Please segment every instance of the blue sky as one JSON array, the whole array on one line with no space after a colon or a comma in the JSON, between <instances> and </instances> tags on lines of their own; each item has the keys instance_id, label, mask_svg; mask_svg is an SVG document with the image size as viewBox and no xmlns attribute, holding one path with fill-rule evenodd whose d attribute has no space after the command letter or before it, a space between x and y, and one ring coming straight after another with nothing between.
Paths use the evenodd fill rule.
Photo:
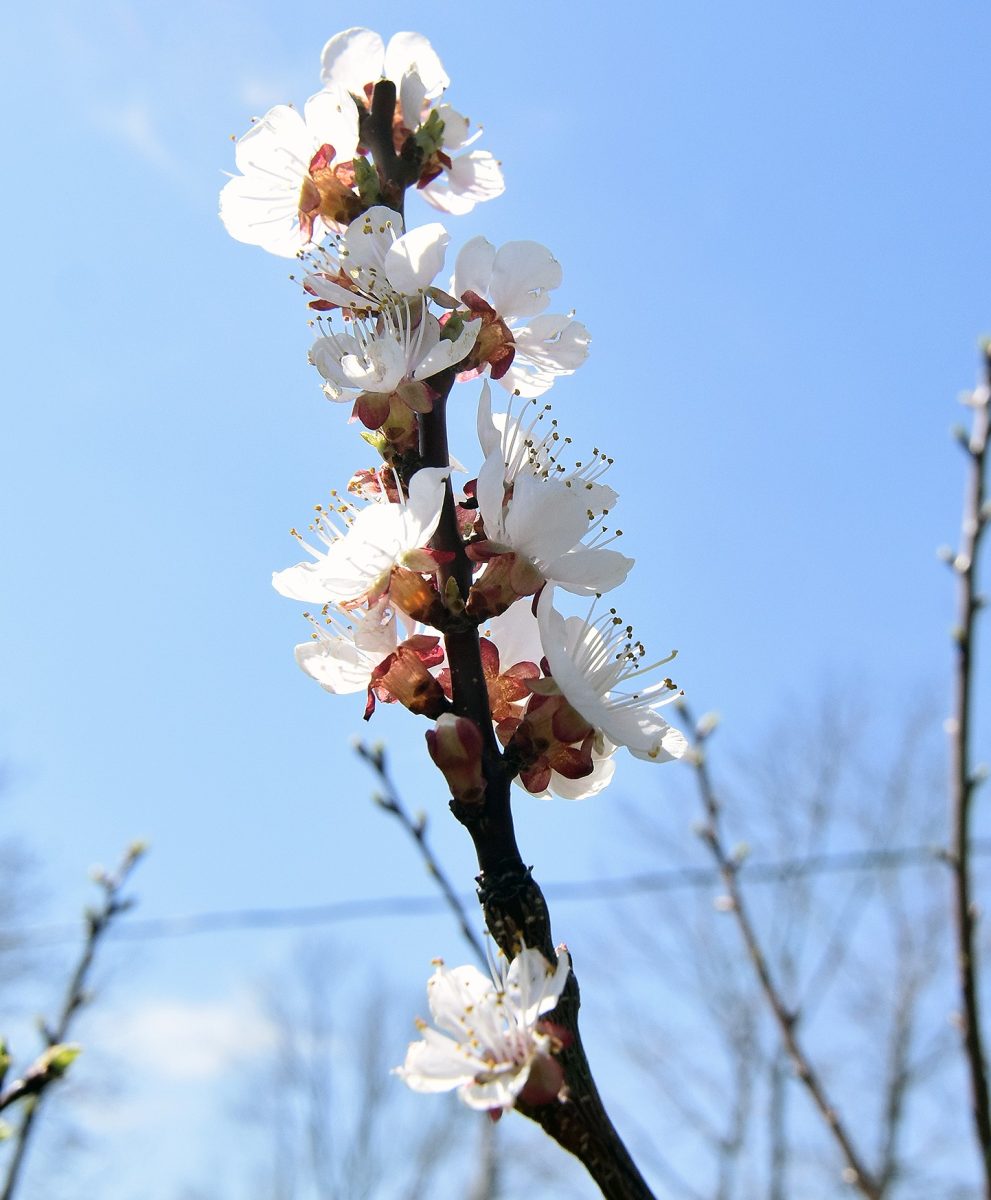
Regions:
<instances>
[{"instance_id":1,"label":"blue sky","mask_svg":"<svg viewBox=\"0 0 991 1200\"><path fill-rule=\"evenodd\" d=\"M451 225L453 236L546 241L566 270L559 302L575 309L594 335L589 363L549 397L577 445L598 444L613 455L627 549L639 562L621 604L652 648L679 647L678 677L696 708L722 712L728 745L746 749L789 706L832 689L864 700L882 719L921 695L945 705L953 592L934 550L957 536L963 470L946 430L962 416L954 396L975 381L977 337L991 330L984 5L633 4L615 7L511 4L489 14L445 4L422 12L386 2L293 11L270 2L94 6L59 1L3 16L10 181L0 200L6 222L4 532L2 742L16 774L5 816L43 861L53 917L76 911L85 894L85 868L140 835L154 844L138 888L146 915L430 892L418 862L367 799L372 784L348 744L362 728L358 703L325 695L295 668L290 649L305 631L295 606L271 591L270 572L295 560L288 529L364 460L355 430L322 398L305 356L309 333L285 263L227 239L216 217L216 194L233 162L230 139L275 101L302 102L318 86L318 52L329 35L358 19L386 34L413 26L430 36L452 77L451 102L485 125L484 144L504 160L507 195ZM623 873L643 864L618 831L614 804L664 805L671 773L623 759L611 794L579 805L518 801L520 843L543 881ZM249 935L142 950L133 994L207 1004L234 993L260 962L279 961L283 940ZM464 887L474 874L469 842L449 818L413 719L380 709L368 734L387 739L409 802L431 810L437 845ZM459 952L443 920L362 926L363 948L415 991L433 954ZM473 458L474 390L466 389L451 440L463 462ZM558 935L580 943L582 921L559 914Z\"/></svg>"}]
</instances>

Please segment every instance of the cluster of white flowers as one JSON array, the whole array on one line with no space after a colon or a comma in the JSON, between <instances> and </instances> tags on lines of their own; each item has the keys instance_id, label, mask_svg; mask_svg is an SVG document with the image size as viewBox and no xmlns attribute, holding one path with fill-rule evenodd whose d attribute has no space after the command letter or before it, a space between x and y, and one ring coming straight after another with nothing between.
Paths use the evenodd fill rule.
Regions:
<instances>
[{"instance_id":1,"label":"cluster of white flowers","mask_svg":"<svg viewBox=\"0 0 991 1200\"><path fill-rule=\"evenodd\" d=\"M221 192L221 218L232 237L303 262L300 284L315 338L308 354L329 400L348 403L383 462L355 473L346 499L334 491L299 540L311 557L272 576L280 594L314 607L311 639L295 648L299 667L330 693L367 693L366 720L378 701L397 702L437 723L428 736L429 751L461 804L484 803L483 741L504 746L504 770L532 795L579 799L600 793L613 778L618 748L655 764L684 756L687 741L662 715L679 690L662 669L674 655L646 665L644 646L602 596L624 583L635 561L617 549L612 514L619 497L604 479L613 461L598 448L578 461L543 396L581 366L588 352L589 332L572 314L547 312L563 271L549 249L532 241L510 241L498 248L480 236L466 241L442 284L451 235L439 221L406 228L396 176L446 214L462 213L504 191L500 166L488 151L470 149L469 122L442 99L450 81L429 41L417 33L398 33L386 44L370 29L350 29L331 38L322 51L322 89L298 112L287 105L272 108L236 144L238 170ZM456 1087L471 1106L502 1111L522 1096L543 1104L561 1092L560 1038L545 1019L560 997L570 967L564 952L553 969L537 951L524 949L490 982L472 968L438 969L429 989L431 1011L443 1034L425 1029L400 1074L418 1091ZM481 465L456 497L451 476L462 468L443 451L425 463L425 430L453 386L480 380L477 420ZM455 701L456 671L442 639L476 629L492 728L483 732ZM564 616L554 605L560 592L591 601L587 616ZM506 412L493 412L491 380L510 393Z\"/></svg>"},{"instance_id":2,"label":"cluster of white flowers","mask_svg":"<svg viewBox=\"0 0 991 1200\"><path fill-rule=\"evenodd\" d=\"M428 40L417 33L397 33L386 47L377 32L355 27L334 36L324 46L321 62L322 89L308 99L301 114L289 105L277 105L254 123L236 145L236 165L241 174L233 177L221 193L221 218L232 237L289 258L309 243L319 244L327 233L343 229L363 208L352 189L356 181L355 158L360 149L360 119L378 79L390 79L397 85L396 137L417 139L425 149L417 191L435 208L451 214L466 214L479 202L501 195L505 186L499 162L486 150L465 150L481 133L469 134L470 122L450 106L439 102L450 81Z\"/></svg>"}]
</instances>

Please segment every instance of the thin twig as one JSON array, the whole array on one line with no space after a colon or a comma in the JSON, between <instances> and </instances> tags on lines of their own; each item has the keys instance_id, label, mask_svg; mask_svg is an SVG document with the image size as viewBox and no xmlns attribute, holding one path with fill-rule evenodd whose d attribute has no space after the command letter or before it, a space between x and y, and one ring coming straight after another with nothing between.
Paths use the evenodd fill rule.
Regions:
<instances>
[{"instance_id":1,"label":"thin twig","mask_svg":"<svg viewBox=\"0 0 991 1200\"><path fill-rule=\"evenodd\" d=\"M413 816L404 805L389 772L384 748L380 745L370 746L358 740L355 744L356 753L372 768L378 777L382 790L373 797L376 804L386 812L394 816L416 844L429 874L434 878L464 937L483 966L488 963L484 946L474 929L466 909L426 839L427 818L424 814Z\"/></svg>"},{"instance_id":2,"label":"thin twig","mask_svg":"<svg viewBox=\"0 0 991 1200\"><path fill-rule=\"evenodd\" d=\"M34 1076L38 1086L29 1087L25 1094L32 1098L24 1108L20 1123L14 1135L14 1146L0 1200L12 1200L22 1171L28 1146L42 1102L48 1090L47 1085L63 1073L64 1066L58 1069L66 1051L77 1052L77 1048L66 1045L70 1028L78 1012L90 999L87 984L98 944L115 918L133 906L134 900L122 896L122 890L132 871L147 849L143 843L136 842L129 847L116 871L112 873L101 871L94 881L104 890L101 906L85 911L86 936L80 957L67 986L64 999L55 1026L42 1028L48 1048L20 1083L31 1082L32 1072L47 1059L51 1060L46 1070Z\"/></svg>"},{"instance_id":3,"label":"thin twig","mask_svg":"<svg viewBox=\"0 0 991 1200\"><path fill-rule=\"evenodd\" d=\"M773 976L768 960L749 914L739 882L739 861L725 846L721 823L721 808L709 775L703 747L710 730L695 724L686 706L681 704L688 725L696 729L693 762L706 822L699 835L712 854L728 896L728 907L734 916L764 996L779 1028L782 1041L796 1073L819 1111L845 1162L844 1181L855 1187L868 1200L880 1200L881 1192L875 1179L862 1160L838 1111L827 1095L823 1083L797 1037L798 1014L787 1005Z\"/></svg>"},{"instance_id":4,"label":"thin twig","mask_svg":"<svg viewBox=\"0 0 991 1200\"><path fill-rule=\"evenodd\" d=\"M949 860L953 875L958 977L962 1008L961 1037L970 1078L972 1115L977 1143L983 1166L985 1197L991 1200L991 1106L985 1055L982 1039L976 960L976 914L972 896L970 853L970 831L973 799L979 780L971 766L970 744L973 698L973 672L976 636L976 620L982 601L978 594L978 554L988 519L985 478L991 395L991 343L984 346L986 381L968 398L974 415L969 435L961 431L959 438L971 462L963 511L960 551L949 561L958 578L958 625L954 632L955 660L953 715L949 723L950 745L951 838Z\"/></svg>"}]
</instances>

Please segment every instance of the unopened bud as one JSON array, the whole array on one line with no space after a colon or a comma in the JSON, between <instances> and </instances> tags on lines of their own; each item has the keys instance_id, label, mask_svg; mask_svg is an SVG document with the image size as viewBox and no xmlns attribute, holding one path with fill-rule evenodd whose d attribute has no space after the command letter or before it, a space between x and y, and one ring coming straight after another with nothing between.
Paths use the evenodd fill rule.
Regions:
<instances>
[{"instance_id":1,"label":"unopened bud","mask_svg":"<svg viewBox=\"0 0 991 1200\"><path fill-rule=\"evenodd\" d=\"M438 718L435 728L425 733L428 750L433 761L443 773L454 798L466 804L479 804L484 797L485 785L482 769L483 739L477 725L470 719L447 713Z\"/></svg>"},{"instance_id":2,"label":"unopened bud","mask_svg":"<svg viewBox=\"0 0 991 1200\"><path fill-rule=\"evenodd\" d=\"M720 715L713 710L702 715L699 719L696 725L696 734L698 738L702 739L710 735L716 729L720 722Z\"/></svg>"}]
</instances>

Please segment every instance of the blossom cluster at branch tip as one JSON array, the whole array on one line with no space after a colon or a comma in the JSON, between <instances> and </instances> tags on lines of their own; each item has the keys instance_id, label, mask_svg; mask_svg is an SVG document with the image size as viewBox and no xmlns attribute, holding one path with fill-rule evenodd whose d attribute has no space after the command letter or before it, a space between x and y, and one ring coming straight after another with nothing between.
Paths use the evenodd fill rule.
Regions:
<instances>
[{"instance_id":1,"label":"blossom cluster at branch tip","mask_svg":"<svg viewBox=\"0 0 991 1200\"><path fill-rule=\"evenodd\" d=\"M522 1100L535 1106L565 1099L564 1073L557 1056L571 1041L567 1031L545 1019L558 1005L570 972L570 960L566 947L557 948L557 964L553 967L537 949L524 948L508 964L502 955L491 966L491 978L471 965L449 969L439 959L426 989L434 1028L418 1021L422 1039L410 1045L404 1064L395 1071L415 1091L431 1093L455 1090L467 1106L497 1116Z\"/></svg>"},{"instance_id":2,"label":"blossom cluster at branch tip","mask_svg":"<svg viewBox=\"0 0 991 1200\"><path fill-rule=\"evenodd\" d=\"M299 110L279 104L236 142L236 174L221 192L221 218L233 237L303 263L298 279L314 336L308 353L328 400L347 404L381 463L356 470L344 496L334 491L297 538L309 557L272 575L277 592L305 604L311 635L294 650L300 669L332 694L366 693L365 720L380 702L397 703L434 723L427 745L458 803L485 804L487 781L482 759L502 745L504 774L532 795L579 799L599 794L613 778L618 749L656 764L686 756L687 743L662 712L681 692L662 670L670 658L646 666L643 645L602 598L625 582L635 563L613 518L620 497L606 478L614 460L596 445L579 456L544 396L583 364L590 334L572 313L548 312L564 271L549 247L521 238L497 246L480 235L464 241L449 268L450 232L440 220L408 225L403 215L405 191L418 191L437 209L454 216L503 191L502 171L490 153L473 148L480 131L445 101L450 79L429 41L419 33L399 32L386 42L374 31L355 27L332 36L322 49L319 91ZM460 401L459 383L481 380L475 426L483 460L456 491L451 479L463 470L453 457L437 465L446 405ZM488 716L455 695L461 663L446 660L448 635L476 627ZM586 618L564 615L556 606L569 595L593 602ZM493 412L493 383L509 393L504 412Z\"/></svg>"},{"instance_id":3,"label":"blossom cluster at branch tip","mask_svg":"<svg viewBox=\"0 0 991 1200\"><path fill-rule=\"evenodd\" d=\"M469 133L470 121L440 99L450 81L429 41L418 33L397 33L386 47L376 32L354 27L333 36L324 47L321 60L322 89L308 99L301 114L287 104L275 105L236 142L235 161L240 174L232 177L220 193L220 217L232 237L284 257L293 257L309 244L318 244L326 234L343 228L377 200L382 184L368 164L361 134L375 84L382 78L394 81L398 96L392 130L397 154L413 155L419 164L416 188L433 207L450 214L468 213L478 202L498 197L505 189L500 164L489 151L468 148L482 132Z\"/></svg>"}]
</instances>

